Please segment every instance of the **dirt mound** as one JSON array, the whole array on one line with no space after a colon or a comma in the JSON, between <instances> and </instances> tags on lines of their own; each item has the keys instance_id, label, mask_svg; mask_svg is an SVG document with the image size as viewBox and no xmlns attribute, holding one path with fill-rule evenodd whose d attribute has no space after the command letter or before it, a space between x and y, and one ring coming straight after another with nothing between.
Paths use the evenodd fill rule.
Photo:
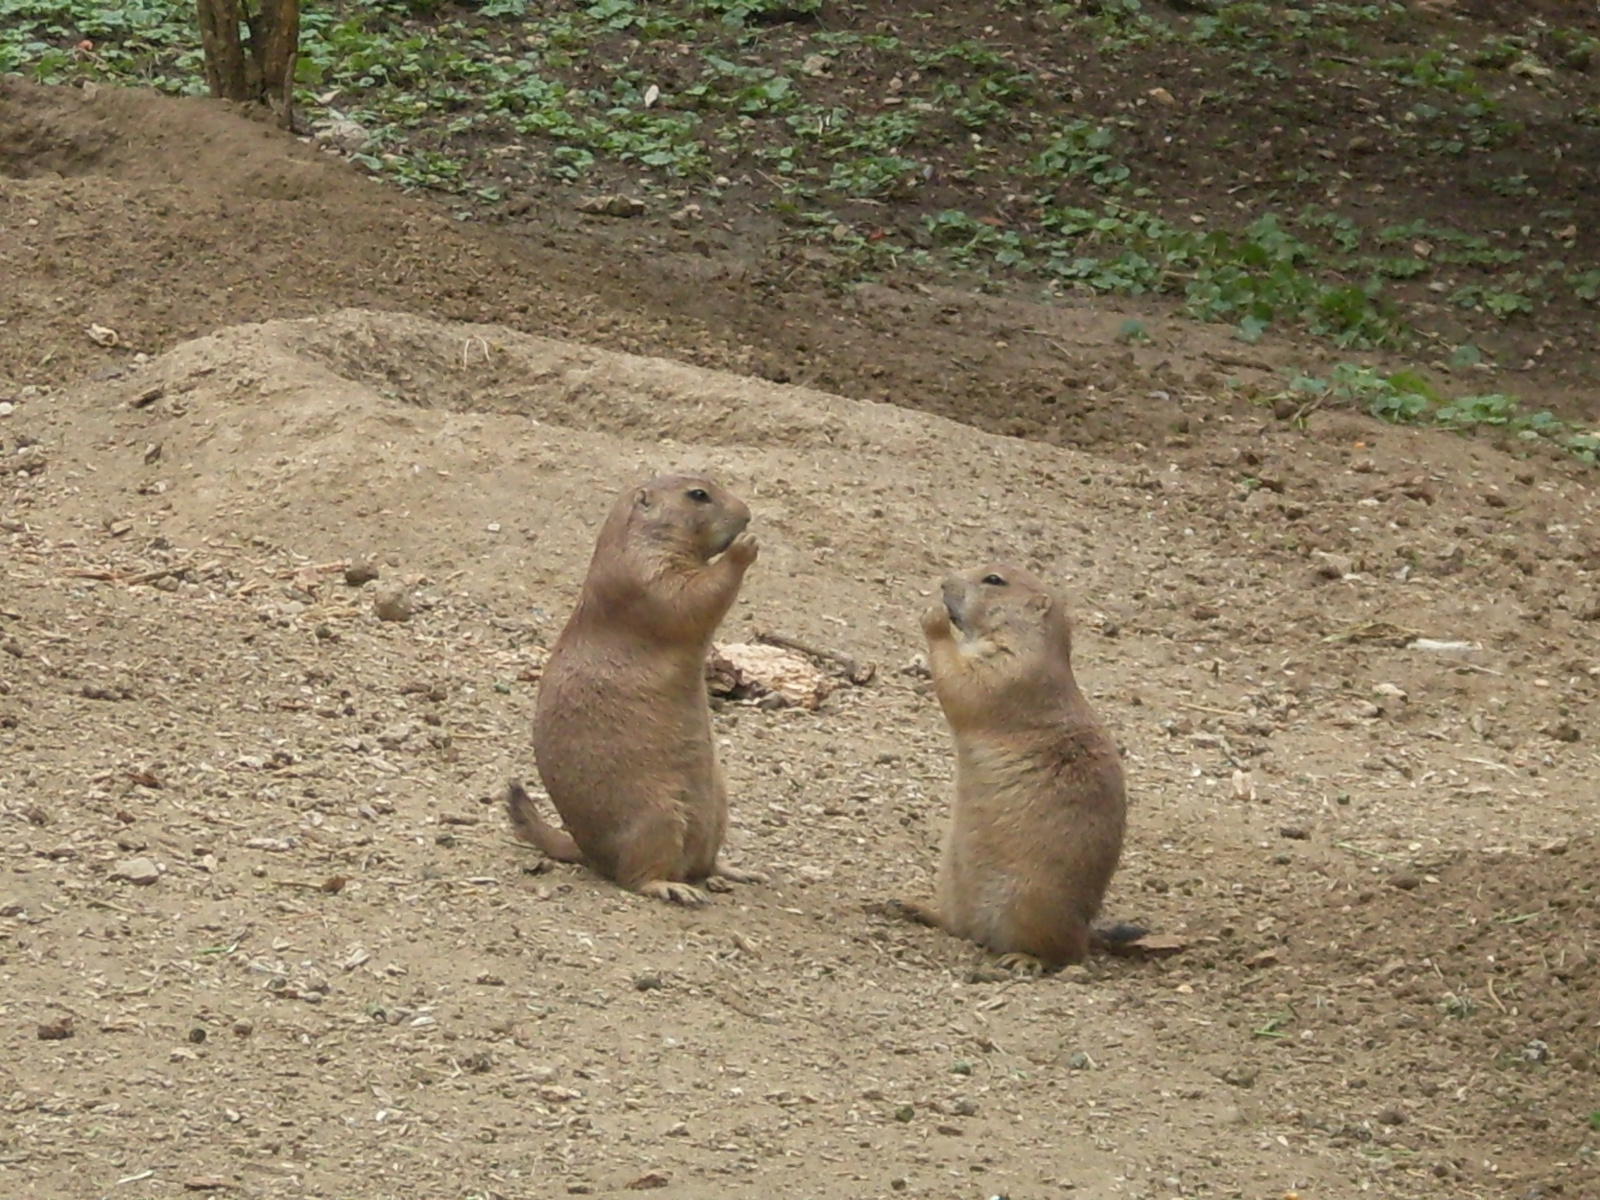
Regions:
<instances>
[{"instance_id":1,"label":"dirt mound","mask_svg":"<svg viewBox=\"0 0 1600 1200\"><path fill-rule=\"evenodd\" d=\"M0 889L7 1192L66 1198L136 1175L263 1196L659 1189L669 1197L742 1186L805 1196L998 1194L1404 1196L1581 1195L1592 1167L1594 936L1589 592L1593 495L1584 484L1455 439L1325 421L1313 435L1235 424L1236 453L1174 444L1160 460L1124 466L879 405L484 327L349 311L225 330L103 380L27 401L7 420L1 517L8 573L0 615ZM732 858L775 876L694 915L643 901L509 844L492 800L503 779L530 769L526 727L544 647L560 626L611 494L643 473L674 466L711 470L751 502L764 551L725 635L772 630L879 664L873 683L837 690L816 713L727 704L717 716L733 788ZM915 660L917 607L941 571L998 553L1020 558L1064 586L1081 626L1080 673L1126 751L1136 807L1112 911L1190 942L1161 963L1106 961L1036 984L999 974L977 950L870 914L867 901L928 890L951 779L948 742ZM354 555L416 585L417 616L383 623L339 570Z\"/></svg>"},{"instance_id":2,"label":"dirt mound","mask_svg":"<svg viewBox=\"0 0 1600 1200\"><path fill-rule=\"evenodd\" d=\"M508 242L467 237L441 206L400 196L324 153L220 105L115 88L42 88L0 78L0 188L0 264L9 282L0 299L0 392L90 371L110 372L186 339L238 322L317 313L349 304L383 305L460 319L524 320L542 332L606 326L608 319L582 317L592 298L556 296L541 283L555 273L567 277L572 264L538 257ZM115 331L118 343L109 349L84 335L90 323Z\"/></svg>"},{"instance_id":3,"label":"dirt mound","mask_svg":"<svg viewBox=\"0 0 1600 1200\"><path fill-rule=\"evenodd\" d=\"M1043 306L919 285L862 287L849 295L754 283L741 265L676 248L654 221L602 227L485 230L435 200L398 195L346 162L220 105L115 88L43 88L0 77L0 273L0 398L90 373L109 374L191 338L240 323L320 314L348 306L404 311L437 319L483 322L888 402L1051 443L1104 446L1118 454L1230 406L1213 395L1223 378L1264 381L1299 352L1273 338L1243 355L1227 333L1141 312L1150 341L1126 345L1123 306ZM92 324L116 333L110 348L85 333Z\"/></svg>"},{"instance_id":4,"label":"dirt mound","mask_svg":"<svg viewBox=\"0 0 1600 1200\"><path fill-rule=\"evenodd\" d=\"M52 175L65 178L108 169L118 157L114 153L118 140L117 126L109 119L82 120L83 105L75 103L64 109L20 108L15 111L7 104L8 126L0 146L0 175L23 179Z\"/></svg>"}]
</instances>

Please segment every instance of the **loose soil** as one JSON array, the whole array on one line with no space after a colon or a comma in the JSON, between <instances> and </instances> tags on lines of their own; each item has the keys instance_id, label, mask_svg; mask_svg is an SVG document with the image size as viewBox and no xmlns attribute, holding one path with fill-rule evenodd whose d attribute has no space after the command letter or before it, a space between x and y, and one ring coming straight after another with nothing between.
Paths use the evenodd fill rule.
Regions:
<instances>
[{"instance_id":1,"label":"loose soil","mask_svg":"<svg viewBox=\"0 0 1600 1200\"><path fill-rule=\"evenodd\" d=\"M669 254L650 234L521 236L460 223L221 105L0 83L0 540L0 1106L0 1185L7 1195L500 1196L618 1193L971 1197L1587 1197L1600 1191L1599 841L1593 836L1598 536L1592 474L1567 459L1318 411L1298 429L1223 387L1309 352L1271 339L1254 348L1142 309L1152 345L1122 346L1112 307L1027 304L932 287L762 291L734 257ZM648 471L709 470L750 501L764 549L724 640L772 629L879 665L814 712L726 703L716 718L734 794L730 857L773 875L691 913L642 900L510 843L494 794L511 773L533 778L526 729L543 654L565 615L610 496ZM978 949L876 915L875 900L928 893L951 779L948 739L917 662L916 612L944 570L1004 554L1058 582L1080 621L1079 673L1125 750L1136 807L1110 910L1188 944L1155 962L1108 958L1038 981L1003 973ZM417 616L386 624L340 570L356 557L416 586Z\"/></svg>"}]
</instances>

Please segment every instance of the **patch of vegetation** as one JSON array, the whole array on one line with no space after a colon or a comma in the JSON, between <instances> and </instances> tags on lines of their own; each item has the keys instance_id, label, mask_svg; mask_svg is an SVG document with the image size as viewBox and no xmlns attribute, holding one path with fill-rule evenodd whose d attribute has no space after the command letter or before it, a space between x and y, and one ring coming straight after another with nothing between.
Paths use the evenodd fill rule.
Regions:
<instances>
[{"instance_id":1,"label":"patch of vegetation","mask_svg":"<svg viewBox=\"0 0 1600 1200\"><path fill-rule=\"evenodd\" d=\"M1270 398L1298 401L1301 418L1317 407L1356 408L1389 423L1432 426L1464 433L1480 429L1501 429L1523 441L1544 441L1593 466L1600 451L1600 435L1578 430L1547 411L1525 412L1515 398L1498 393L1464 396L1448 401L1413 371L1387 373L1353 363L1339 363L1321 378L1294 371L1285 389Z\"/></svg>"},{"instance_id":2,"label":"patch of vegetation","mask_svg":"<svg viewBox=\"0 0 1600 1200\"><path fill-rule=\"evenodd\" d=\"M0 74L19 73L43 83L64 84L85 78L147 86L171 93L201 93L206 89L194 5L186 0L131 0L113 5L85 1L0 0Z\"/></svg>"},{"instance_id":3,"label":"patch of vegetation","mask_svg":"<svg viewBox=\"0 0 1600 1200\"><path fill-rule=\"evenodd\" d=\"M1503 320L1519 314L1531 314L1534 310L1534 303L1529 297L1518 291L1490 288L1471 283L1458 289L1449 295L1450 303L1487 312Z\"/></svg>"}]
</instances>

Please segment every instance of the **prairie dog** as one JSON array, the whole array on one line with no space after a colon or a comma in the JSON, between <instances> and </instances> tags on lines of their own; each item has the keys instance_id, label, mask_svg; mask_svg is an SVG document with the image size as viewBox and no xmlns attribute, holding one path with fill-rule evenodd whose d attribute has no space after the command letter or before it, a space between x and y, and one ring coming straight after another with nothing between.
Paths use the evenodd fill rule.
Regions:
<instances>
[{"instance_id":1,"label":"prairie dog","mask_svg":"<svg viewBox=\"0 0 1600 1200\"><path fill-rule=\"evenodd\" d=\"M552 649L537 696L533 732L537 770L567 832L546 824L521 784L512 782L506 795L510 819L516 835L558 861L583 862L605 877L640 894L683 904L705 904L708 898L695 884L712 878L756 883L762 876L718 864L727 822L726 786L714 747L704 665L714 632L736 598L744 575L758 555L758 542L747 530L750 511L740 499L706 478L666 474L619 495L600 532L577 605Z\"/></svg>"},{"instance_id":2,"label":"prairie dog","mask_svg":"<svg viewBox=\"0 0 1600 1200\"><path fill-rule=\"evenodd\" d=\"M956 793L937 878L937 912L912 904L913 916L1017 961L1055 968L1083 961L1091 941L1091 925L1120 858L1127 805L1119 752L1086 703L1072 672L1072 625L1060 601L1026 571L1001 563L960 572L943 580L941 600L922 615L934 688L954 739L957 757Z\"/></svg>"}]
</instances>

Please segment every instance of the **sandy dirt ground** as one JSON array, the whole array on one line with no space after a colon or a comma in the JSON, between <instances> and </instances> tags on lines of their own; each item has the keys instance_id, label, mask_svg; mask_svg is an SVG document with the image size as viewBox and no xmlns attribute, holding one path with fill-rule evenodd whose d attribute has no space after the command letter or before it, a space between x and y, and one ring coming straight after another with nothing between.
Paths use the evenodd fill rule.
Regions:
<instances>
[{"instance_id":1,"label":"sandy dirt ground","mask_svg":"<svg viewBox=\"0 0 1600 1200\"><path fill-rule=\"evenodd\" d=\"M0 168L0 267L16 281L0 330L0 859L0 1190L14 1196L519 1197L573 1194L1140 1198L1600 1196L1600 843L1593 837L1599 545L1589 469L1508 446L1315 412L1304 430L1213 386L1224 339L1152 315L1152 347L1118 346L1115 312L865 289L834 315L865 345L864 307L904 328L881 355L888 393L947 358L1024 323L1084 372L1104 421L1085 450L755 377L756 348L708 319L605 306L578 257L451 225L275 134L205 104L13 88ZM508 776L533 777L528 727L539 672L614 492L653 471L709 471L750 502L763 550L721 640L774 631L878 665L870 683L840 686L816 711L725 702L715 716L734 798L729 859L772 875L692 912L641 899L513 844L495 799ZM919 665L916 615L943 572L994 557L1023 560L1060 587L1079 623L1079 675L1125 752L1134 808L1109 912L1187 943L1164 960L1101 958L1040 981L1004 972L977 949L876 914L874 901L929 892L952 777L949 741ZM379 621L372 593L399 582L413 588L410 621ZM349 587L352 561L374 563L378 581Z\"/></svg>"}]
</instances>

